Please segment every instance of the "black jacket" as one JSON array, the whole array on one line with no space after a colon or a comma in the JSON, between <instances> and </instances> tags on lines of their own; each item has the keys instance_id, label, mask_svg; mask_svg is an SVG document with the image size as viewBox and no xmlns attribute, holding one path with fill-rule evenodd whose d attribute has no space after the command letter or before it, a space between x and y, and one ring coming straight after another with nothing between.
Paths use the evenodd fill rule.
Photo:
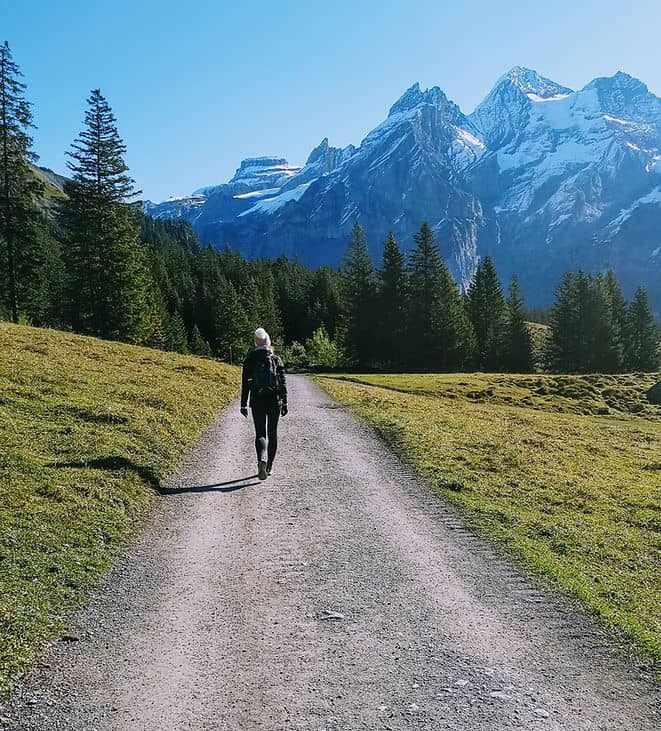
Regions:
<instances>
[{"instance_id":1,"label":"black jacket","mask_svg":"<svg viewBox=\"0 0 661 731\"><path fill-rule=\"evenodd\" d=\"M277 397L283 404L287 404L287 395L286 378L284 365L280 357L274 354L270 349L260 348L256 348L250 351L243 364L241 398L241 408L246 407L248 403L248 399L251 393L252 378L254 369L256 363L269 357L273 357L276 363L276 370L278 387L277 390Z\"/></svg>"}]
</instances>

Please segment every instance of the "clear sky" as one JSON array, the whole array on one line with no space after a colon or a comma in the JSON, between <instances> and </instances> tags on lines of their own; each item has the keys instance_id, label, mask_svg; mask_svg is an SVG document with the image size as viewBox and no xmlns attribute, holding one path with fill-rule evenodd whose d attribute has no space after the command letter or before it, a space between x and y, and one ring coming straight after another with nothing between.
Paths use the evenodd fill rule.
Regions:
<instances>
[{"instance_id":1,"label":"clear sky","mask_svg":"<svg viewBox=\"0 0 661 731\"><path fill-rule=\"evenodd\" d=\"M364 135L384 118L390 105L416 80L424 87L438 85L469 114L501 74L515 65L528 66L564 85L579 89L593 78L623 70L641 79L661 97L660 0L587 0L472 0L398 0L268 0L192 0L62 0L0 1L0 40L7 40L25 75L37 125L34 145L43 165L65 172L65 151L80 130L86 97L92 88L100 87L116 113L120 133L128 146L127 162L144 196L156 201L206 185L227 181L244 157L266 154L280 155L295 163L304 163L309 151L326 135L333 145L359 144Z\"/></svg>"}]
</instances>

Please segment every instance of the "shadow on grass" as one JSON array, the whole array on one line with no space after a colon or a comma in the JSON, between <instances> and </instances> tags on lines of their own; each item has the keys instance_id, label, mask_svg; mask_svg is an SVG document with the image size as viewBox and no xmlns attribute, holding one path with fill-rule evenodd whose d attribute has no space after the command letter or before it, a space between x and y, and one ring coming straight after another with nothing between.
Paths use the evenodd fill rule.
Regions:
<instances>
[{"instance_id":1,"label":"shadow on grass","mask_svg":"<svg viewBox=\"0 0 661 731\"><path fill-rule=\"evenodd\" d=\"M190 493L216 492L229 493L260 483L256 480L257 474L217 483L205 485L200 485L165 487L161 486L159 478L152 469L143 465L139 465L126 458L118 456L111 456L87 461L61 462L50 463L45 466L53 468L96 469L114 471L125 470L134 472L162 496Z\"/></svg>"},{"instance_id":2,"label":"shadow on grass","mask_svg":"<svg viewBox=\"0 0 661 731\"><path fill-rule=\"evenodd\" d=\"M157 492L163 496L187 493L195 493L214 492L229 493L240 490L247 487L260 484L260 481L254 479L258 477L257 474L229 481L206 485L176 486L178 487L157 487Z\"/></svg>"},{"instance_id":3,"label":"shadow on grass","mask_svg":"<svg viewBox=\"0 0 661 731\"><path fill-rule=\"evenodd\" d=\"M45 467L58 468L95 469L111 471L118 471L122 470L134 472L144 481L155 489L159 489L159 479L155 472L150 468L143 465L139 465L124 457L118 456L110 456L87 461L61 462L49 463Z\"/></svg>"}]
</instances>

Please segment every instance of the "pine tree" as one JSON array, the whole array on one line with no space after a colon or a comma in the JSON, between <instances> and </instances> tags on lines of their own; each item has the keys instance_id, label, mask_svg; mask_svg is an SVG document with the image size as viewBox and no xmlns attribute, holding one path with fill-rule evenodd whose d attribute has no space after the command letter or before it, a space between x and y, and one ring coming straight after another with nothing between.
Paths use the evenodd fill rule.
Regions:
<instances>
[{"instance_id":1,"label":"pine tree","mask_svg":"<svg viewBox=\"0 0 661 731\"><path fill-rule=\"evenodd\" d=\"M609 270L601 282L608 311L608 346L604 365L607 371L613 373L622 372L625 367L625 358L627 331L627 305L622 291L618 283L613 270Z\"/></svg>"},{"instance_id":2,"label":"pine tree","mask_svg":"<svg viewBox=\"0 0 661 731\"><path fill-rule=\"evenodd\" d=\"M577 289L577 275L572 272L568 272L563 275L562 281L556 292L549 325L550 329L550 336L547 342L547 350L546 357L549 367L556 372L576 372L580 370L580 342L581 334L579 326L580 320L580 312Z\"/></svg>"},{"instance_id":3,"label":"pine tree","mask_svg":"<svg viewBox=\"0 0 661 731\"><path fill-rule=\"evenodd\" d=\"M548 354L550 367L556 371L575 372L616 372L622 368L622 345L617 319L619 289L614 279L610 281L602 276L592 277L580 271L565 274L562 283L557 292L551 319L551 336L549 340Z\"/></svg>"},{"instance_id":4,"label":"pine tree","mask_svg":"<svg viewBox=\"0 0 661 731\"><path fill-rule=\"evenodd\" d=\"M652 313L649 306L647 291L643 286L637 288L628 310L628 349L626 357L627 368L632 371L649 372L657 370L659 366L659 342L657 332Z\"/></svg>"},{"instance_id":5,"label":"pine tree","mask_svg":"<svg viewBox=\"0 0 661 731\"><path fill-rule=\"evenodd\" d=\"M507 331L508 319L507 304L493 262L487 255L477 269L467 293L467 310L475 332L477 365L480 369L493 372L502 370L505 365L507 353Z\"/></svg>"},{"instance_id":6,"label":"pine tree","mask_svg":"<svg viewBox=\"0 0 661 731\"><path fill-rule=\"evenodd\" d=\"M195 325L189 339L189 348L191 353L195 355L208 357L211 356L211 349L208 343L203 338L197 325Z\"/></svg>"},{"instance_id":7,"label":"pine tree","mask_svg":"<svg viewBox=\"0 0 661 731\"><path fill-rule=\"evenodd\" d=\"M181 315L177 312L166 317L165 324L165 349L169 351L181 353L185 354L189 352L187 331Z\"/></svg>"},{"instance_id":8,"label":"pine tree","mask_svg":"<svg viewBox=\"0 0 661 731\"><path fill-rule=\"evenodd\" d=\"M69 275L67 293L70 323L76 330L106 338L138 343L148 342L151 335L150 291L151 277L146 265L146 254L139 238L139 229L135 211L128 200L138 195L123 158L126 149L117 131L114 114L98 88L89 96L84 129L72 145L69 166L74 176L66 188L68 199L63 205L66 261Z\"/></svg>"},{"instance_id":9,"label":"pine tree","mask_svg":"<svg viewBox=\"0 0 661 731\"><path fill-rule=\"evenodd\" d=\"M413 359L412 365L422 370L439 370L443 371L466 368L472 359L474 345L474 334L456 283L447 267L442 260L431 229L425 221L414 238L417 247L412 251L409 278L409 351Z\"/></svg>"},{"instance_id":10,"label":"pine tree","mask_svg":"<svg viewBox=\"0 0 661 731\"><path fill-rule=\"evenodd\" d=\"M230 363L240 363L250 347L252 334L254 330L251 326L238 294L232 283L221 274L215 277L215 281L207 292L207 305L211 319L211 332L209 338L209 343L214 355Z\"/></svg>"},{"instance_id":11,"label":"pine tree","mask_svg":"<svg viewBox=\"0 0 661 731\"><path fill-rule=\"evenodd\" d=\"M388 333L392 344L388 350L384 360L391 365L401 365L408 359L405 346L405 339L407 304L407 282L406 259L391 231L384 244L383 261L379 274L377 325L379 331Z\"/></svg>"},{"instance_id":12,"label":"pine tree","mask_svg":"<svg viewBox=\"0 0 661 731\"><path fill-rule=\"evenodd\" d=\"M273 343L278 343L282 335L282 328L279 310L275 295L273 275L268 271L262 271L252 275L247 275L241 289L241 301L243 308L248 316L251 328L264 327L269 334Z\"/></svg>"},{"instance_id":13,"label":"pine tree","mask_svg":"<svg viewBox=\"0 0 661 731\"><path fill-rule=\"evenodd\" d=\"M323 267L313 273L307 295L309 305L307 314L308 318L308 328L314 332L320 327L324 328L331 338L336 338L340 318L342 313L341 288L337 273L329 267Z\"/></svg>"},{"instance_id":14,"label":"pine tree","mask_svg":"<svg viewBox=\"0 0 661 731\"><path fill-rule=\"evenodd\" d=\"M532 336L526 319L523 299L520 290L517 276L513 274L509 289L507 335L507 348L506 367L508 371L518 373L527 373L534 371L534 361Z\"/></svg>"},{"instance_id":15,"label":"pine tree","mask_svg":"<svg viewBox=\"0 0 661 731\"><path fill-rule=\"evenodd\" d=\"M0 295L9 312L12 321L19 322L19 314L28 310L31 294L42 288L44 282L34 281L44 278L44 263L46 256L43 236L38 232L39 214L35 204L35 198L42 189L30 166L38 157L31 151L32 139L27 131L33 126L31 107L24 95L26 89L20 69L13 60L9 44L5 41L0 48Z\"/></svg>"},{"instance_id":16,"label":"pine tree","mask_svg":"<svg viewBox=\"0 0 661 731\"><path fill-rule=\"evenodd\" d=\"M346 319L346 340L350 357L360 366L368 365L373 355L374 347L374 314L375 294L374 271L363 230L359 223L355 223L352 232L352 237L345 255L343 270L344 307Z\"/></svg>"}]
</instances>

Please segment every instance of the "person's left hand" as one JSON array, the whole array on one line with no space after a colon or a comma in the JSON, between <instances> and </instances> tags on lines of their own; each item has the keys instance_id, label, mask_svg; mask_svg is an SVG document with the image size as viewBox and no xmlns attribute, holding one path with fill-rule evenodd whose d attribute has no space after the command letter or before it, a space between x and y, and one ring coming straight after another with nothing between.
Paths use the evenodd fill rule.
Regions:
<instances>
[{"instance_id":1,"label":"person's left hand","mask_svg":"<svg viewBox=\"0 0 661 731\"><path fill-rule=\"evenodd\" d=\"M283 403L281 406L281 416L286 416L288 412L288 408L287 403Z\"/></svg>"}]
</instances>

